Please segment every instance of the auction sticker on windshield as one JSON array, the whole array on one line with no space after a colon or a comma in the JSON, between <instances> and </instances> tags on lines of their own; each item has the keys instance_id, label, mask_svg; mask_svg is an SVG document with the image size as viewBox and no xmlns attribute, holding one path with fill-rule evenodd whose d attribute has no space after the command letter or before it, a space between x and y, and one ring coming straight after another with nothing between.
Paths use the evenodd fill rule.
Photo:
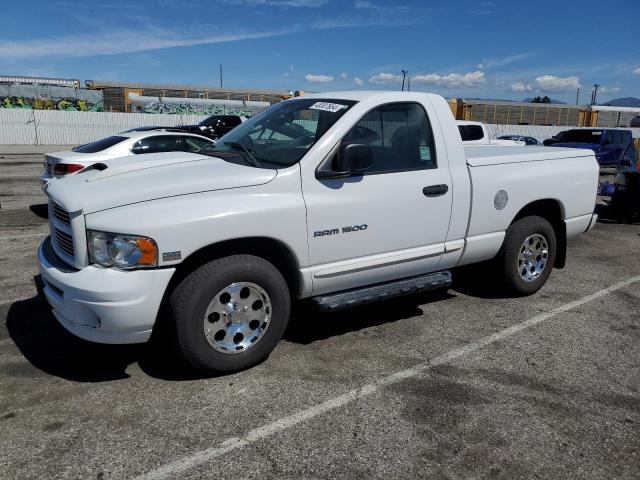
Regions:
<instances>
[{"instance_id":1,"label":"auction sticker on windshield","mask_svg":"<svg viewBox=\"0 0 640 480\"><path fill-rule=\"evenodd\" d=\"M344 108L347 108L347 105L343 105L339 104L324 102L316 102L308 108L314 110L320 110L335 113Z\"/></svg>"}]
</instances>

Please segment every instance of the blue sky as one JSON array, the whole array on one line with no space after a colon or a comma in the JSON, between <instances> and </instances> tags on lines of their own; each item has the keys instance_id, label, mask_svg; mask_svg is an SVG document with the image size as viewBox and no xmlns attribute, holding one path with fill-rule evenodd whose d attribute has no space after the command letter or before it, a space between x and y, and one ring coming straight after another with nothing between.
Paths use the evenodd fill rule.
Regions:
<instances>
[{"instance_id":1,"label":"blue sky","mask_svg":"<svg viewBox=\"0 0 640 480\"><path fill-rule=\"evenodd\" d=\"M640 94L640 0L599 1L583 0L494 0L490 1L462 0L437 1L391 0L110 0L98 1L57 0L3 1L3 26L0 32L0 74L205 85L215 85L219 83L218 64L223 64L225 86L317 91L352 89L400 89L402 69L408 70L413 90L430 91L450 96L515 99L544 94L574 104L577 87L581 87L580 102L588 103L594 82L601 84L598 101Z\"/></svg>"}]
</instances>

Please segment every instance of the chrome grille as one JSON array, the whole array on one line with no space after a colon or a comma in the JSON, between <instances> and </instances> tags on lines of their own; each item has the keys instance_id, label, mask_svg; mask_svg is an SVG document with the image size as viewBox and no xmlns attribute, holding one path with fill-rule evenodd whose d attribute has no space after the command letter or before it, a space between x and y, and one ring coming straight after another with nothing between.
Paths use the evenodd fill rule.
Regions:
<instances>
[{"instance_id":1,"label":"chrome grille","mask_svg":"<svg viewBox=\"0 0 640 480\"><path fill-rule=\"evenodd\" d=\"M70 218L69 214L65 211L58 205L54 203L53 208L53 215L61 222L66 225L70 225Z\"/></svg>"},{"instance_id":2,"label":"chrome grille","mask_svg":"<svg viewBox=\"0 0 640 480\"><path fill-rule=\"evenodd\" d=\"M73 258L75 254L74 249L72 236L63 231L59 229L55 228L54 233L57 246L66 254Z\"/></svg>"}]
</instances>

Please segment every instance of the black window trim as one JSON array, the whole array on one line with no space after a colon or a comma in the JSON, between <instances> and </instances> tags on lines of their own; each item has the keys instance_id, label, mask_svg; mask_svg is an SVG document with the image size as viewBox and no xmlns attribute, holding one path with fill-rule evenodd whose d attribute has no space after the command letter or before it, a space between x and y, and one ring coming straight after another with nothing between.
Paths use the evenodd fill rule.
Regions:
<instances>
[{"instance_id":1,"label":"black window trim","mask_svg":"<svg viewBox=\"0 0 640 480\"><path fill-rule=\"evenodd\" d=\"M427 110L422 103L415 101L394 101L375 106L364 113L338 141L330 151L328 155L321 161L315 171L316 178L320 179L317 172L333 171L333 160L345 136L349 134L352 128L360 122L365 117L372 112L383 107L394 105L401 105L414 104L419 106L424 112L426 118L433 147L433 165L429 167L403 168L377 172L364 172L350 175L346 177L340 177L341 179L376 175L380 175L407 172L427 170L436 170L438 165L435 138L433 131L432 124Z\"/></svg>"}]
</instances>

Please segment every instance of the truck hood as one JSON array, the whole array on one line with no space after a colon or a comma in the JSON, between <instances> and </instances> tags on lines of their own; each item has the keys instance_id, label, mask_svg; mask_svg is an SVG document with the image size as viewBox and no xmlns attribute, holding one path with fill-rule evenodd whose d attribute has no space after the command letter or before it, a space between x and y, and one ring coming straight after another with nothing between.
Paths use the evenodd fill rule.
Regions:
<instances>
[{"instance_id":1,"label":"truck hood","mask_svg":"<svg viewBox=\"0 0 640 480\"><path fill-rule=\"evenodd\" d=\"M134 157L124 157L106 161L99 165L107 166L102 170L92 167L73 175L51 180L46 193L66 210L72 212L83 210L85 214L120 206L163 198L218 190L253 186L268 183L278 174L276 170L262 169L231 163L218 158L183 152L167 152Z\"/></svg>"}]
</instances>

